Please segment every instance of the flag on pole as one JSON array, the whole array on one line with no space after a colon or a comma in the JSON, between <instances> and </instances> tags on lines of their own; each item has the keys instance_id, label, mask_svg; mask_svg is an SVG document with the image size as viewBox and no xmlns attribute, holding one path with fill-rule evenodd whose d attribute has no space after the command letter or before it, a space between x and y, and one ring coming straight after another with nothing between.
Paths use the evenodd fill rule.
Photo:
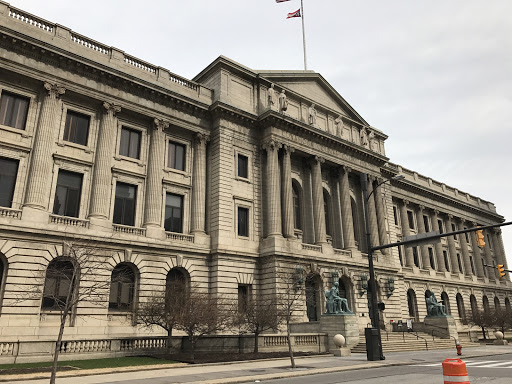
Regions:
<instances>
[{"instance_id":1,"label":"flag on pole","mask_svg":"<svg viewBox=\"0 0 512 384\"><path fill-rule=\"evenodd\" d=\"M288 18L301 17L301 13L299 8L297 11L290 13L288 13L287 20Z\"/></svg>"},{"instance_id":2,"label":"flag on pole","mask_svg":"<svg viewBox=\"0 0 512 384\"><path fill-rule=\"evenodd\" d=\"M276 0L276 3L284 2L289 1L291 0Z\"/></svg>"}]
</instances>

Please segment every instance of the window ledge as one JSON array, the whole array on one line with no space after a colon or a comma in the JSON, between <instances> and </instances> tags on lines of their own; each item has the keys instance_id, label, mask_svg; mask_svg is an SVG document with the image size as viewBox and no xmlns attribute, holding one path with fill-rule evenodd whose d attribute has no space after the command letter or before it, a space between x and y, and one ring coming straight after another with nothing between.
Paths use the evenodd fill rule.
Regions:
<instances>
[{"instance_id":1,"label":"window ledge","mask_svg":"<svg viewBox=\"0 0 512 384\"><path fill-rule=\"evenodd\" d=\"M250 182L249 178L245 178L238 176L237 176L234 178L238 181L244 182L250 184L251 184L251 180Z\"/></svg>"},{"instance_id":2,"label":"window ledge","mask_svg":"<svg viewBox=\"0 0 512 384\"><path fill-rule=\"evenodd\" d=\"M120 161L125 161L137 164L140 167L144 167L145 165L142 160L125 156L121 155L118 155L114 157L115 160Z\"/></svg>"},{"instance_id":3,"label":"window ledge","mask_svg":"<svg viewBox=\"0 0 512 384\"><path fill-rule=\"evenodd\" d=\"M63 140L60 140L56 142L57 145L61 147L70 147L81 150L88 154L93 152L91 148L88 146L86 146L79 144Z\"/></svg>"},{"instance_id":4,"label":"window ledge","mask_svg":"<svg viewBox=\"0 0 512 384\"><path fill-rule=\"evenodd\" d=\"M189 173L185 171L182 171L177 169L165 167L164 169L163 167L163 171L168 174L171 173L179 174L185 177L190 177Z\"/></svg>"},{"instance_id":5,"label":"window ledge","mask_svg":"<svg viewBox=\"0 0 512 384\"><path fill-rule=\"evenodd\" d=\"M33 136L32 135L27 133L28 132L24 129L19 129L4 125L0 125L0 129L14 133L19 134L23 137L25 138L29 138Z\"/></svg>"}]
</instances>

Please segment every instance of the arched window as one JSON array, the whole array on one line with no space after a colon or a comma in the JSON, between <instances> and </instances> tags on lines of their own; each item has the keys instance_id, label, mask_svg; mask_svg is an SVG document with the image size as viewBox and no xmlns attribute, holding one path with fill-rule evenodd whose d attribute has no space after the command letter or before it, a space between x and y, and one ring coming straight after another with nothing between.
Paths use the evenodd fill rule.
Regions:
<instances>
[{"instance_id":1,"label":"arched window","mask_svg":"<svg viewBox=\"0 0 512 384\"><path fill-rule=\"evenodd\" d=\"M413 289L409 289L407 292L408 309L409 313L409 317L417 319L416 318L418 317L417 310L417 304L416 297L415 293Z\"/></svg>"},{"instance_id":2,"label":"arched window","mask_svg":"<svg viewBox=\"0 0 512 384\"><path fill-rule=\"evenodd\" d=\"M7 260L4 255L0 252L0 310L1 312L2 304L2 299L3 299L5 283L7 274L8 265Z\"/></svg>"},{"instance_id":3,"label":"arched window","mask_svg":"<svg viewBox=\"0 0 512 384\"><path fill-rule=\"evenodd\" d=\"M322 302L320 297L320 293L324 291L321 288L322 283L321 279L319 275L308 275L305 280L305 285L306 307L307 316L309 321L318 321L320 316L322 312Z\"/></svg>"},{"instance_id":4,"label":"arched window","mask_svg":"<svg viewBox=\"0 0 512 384\"><path fill-rule=\"evenodd\" d=\"M136 297L136 285L138 272L136 267L130 263L123 262L117 265L112 272L110 288L109 305L109 310L129 311L133 311Z\"/></svg>"},{"instance_id":5,"label":"arched window","mask_svg":"<svg viewBox=\"0 0 512 384\"><path fill-rule=\"evenodd\" d=\"M331 205L330 196L328 192L324 189L323 192L324 207L325 221L326 234L329 236L332 236L331 226L330 219L331 219L330 210Z\"/></svg>"},{"instance_id":6,"label":"arched window","mask_svg":"<svg viewBox=\"0 0 512 384\"><path fill-rule=\"evenodd\" d=\"M477 301L475 296L472 293L470 296L470 301L472 314L476 314L478 311Z\"/></svg>"},{"instance_id":7,"label":"arched window","mask_svg":"<svg viewBox=\"0 0 512 384\"><path fill-rule=\"evenodd\" d=\"M355 313L356 311L356 306L354 305L353 292L353 285L349 278L345 276L343 276L338 280L339 286L339 296L343 298L347 299L348 305L350 310Z\"/></svg>"},{"instance_id":8,"label":"arched window","mask_svg":"<svg viewBox=\"0 0 512 384\"><path fill-rule=\"evenodd\" d=\"M441 296L442 304L446 305L445 306L446 312L448 315L451 315L451 310L449 300L449 298L446 292L442 292Z\"/></svg>"},{"instance_id":9,"label":"arched window","mask_svg":"<svg viewBox=\"0 0 512 384\"><path fill-rule=\"evenodd\" d=\"M500 301L499 301L498 297L494 297L494 305L496 310L500 310L501 309L500 305Z\"/></svg>"},{"instance_id":10,"label":"arched window","mask_svg":"<svg viewBox=\"0 0 512 384\"><path fill-rule=\"evenodd\" d=\"M462 322L465 323L466 319L465 307L464 304L462 295L459 293L457 293L456 298L458 313L458 315Z\"/></svg>"},{"instance_id":11,"label":"arched window","mask_svg":"<svg viewBox=\"0 0 512 384\"><path fill-rule=\"evenodd\" d=\"M490 309L489 305L489 301L486 295L484 295L482 299L484 311L488 313L489 313Z\"/></svg>"},{"instance_id":12,"label":"arched window","mask_svg":"<svg viewBox=\"0 0 512 384\"><path fill-rule=\"evenodd\" d=\"M79 277L78 265L76 271L72 261L64 257L58 257L51 261L47 267L43 292L43 298L41 306L42 309L63 309L66 305L68 301L68 298L72 298L75 291L78 287Z\"/></svg>"},{"instance_id":13,"label":"arched window","mask_svg":"<svg viewBox=\"0 0 512 384\"><path fill-rule=\"evenodd\" d=\"M357 205L354 198L351 195L351 206L353 225L354 234L354 238L359 250L361 250L361 239L360 235L359 218L358 212Z\"/></svg>"},{"instance_id":14,"label":"arched window","mask_svg":"<svg viewBox=\"0 0 512 384\"><path fill-rule=\"evenodd\" d=\"M510 312L511 311L511 307L509 298L507 296L505 299L505 308L507 312Z\"/></svg>"},{"instance_id":15,"label":"arched window","mask_svg":"<svg viewBox=\"0 0 512 384\"><path fill-rule=\"evenodd\" d=\"M166 300L167 302L171 301L176 304L185 300L188 294L189 280L188 273L180 268L172 268L168 273L166 279L166 297L172 296L173 298L170 300Z\"/></svg>"},{"instance_id":16,"label":"arched window","mask_svg":"<svg viewBox=\"0 0 512 384\"><path fill-rule=\"evenodd\" d=\"M301 197L299 187L298 187L296 182L294 181L293 180L292 185L293 202L294 224L294 228L302 230L302 225L301 204Z\"/></svg>"}]
</instances>

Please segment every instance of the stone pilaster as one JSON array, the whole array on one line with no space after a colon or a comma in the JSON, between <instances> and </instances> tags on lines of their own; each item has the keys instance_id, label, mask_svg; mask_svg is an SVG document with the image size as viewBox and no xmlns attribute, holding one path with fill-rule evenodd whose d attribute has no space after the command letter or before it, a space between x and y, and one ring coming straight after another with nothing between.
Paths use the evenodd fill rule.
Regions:
<instances>
[{"instance_id":1,"label":"stone pilaster","mask_svg":"<svg viewBox=\"0 0 512 384\"><path fill-rule=\"evenodd\" d=\"M443 255L443 251L441 242L439 242L434 245L435 253L436 253L437 269L439 271L444 272L446 271L446 267ZM440 230L438 222L438 218L439 212L438 210L434 209L431 217L432 227L433 231L438 231Z\"/></svg>"},{"instance_id":2,"label":"stone pilaster","mask_svg":"<svg viewBox=\"0 0 512 384\"><path fill-rule=\"evenodd\" d=\"M101 226L100 221L105 221L109 218L111 194L112 176L111 170L114 153L116 139L117 121L116 114L121 111L121 107L108 102L103 103L104 110L100 125L97 142L91 194L90 211L89 217L93 226L97 224Z\"/></svg>"},{"instance_id":3,"label":"stone pilaster","mask_svg":"<svg viewBox=\"0 0 512 384\"><path fill-rule=\"evenodd\" d=\"M344 244L344 249L353 250L357 249L355 244L352 211L350 192L349 178L350 168L343 165L340 169L339 179L341 200L342 224Z\"/></svg>"},{"instance_id":4,"label":"stone pilaster","mask_svg":"<svg viewBox=\"0 0 512 384\"><path fill-rule=\"evenodd\" d=\"M374 189L374 180L375 180L373 176L369 176L368 185L368 212L369 216L370 236L371 246L380 246L379 237L378 227L377 220L377 216L375 202L375 192L371 193Z\"/></svg>"},{"instance_id":5,"label":"stone pilaster","mask_svg":"<svg viewBox=\"0 0 512 384\"><path fill-rule=\"evenodd\" d=\"M148 228L147 236L152 237L162 237L163 233L158 234L161 230L162 222L162 174L164 155L165 135L163 131L169 126L169 123L158 119L154 119L150 137L148 164L146 183L144 227ZM157 230L152 232L151 227Z\"/></svg>"},{"instance_id":6,"label":"stone pilaster","mask_svg":"<svg viewBox=\"0 0 512 384\"><path fill-rule=\"evenodd\" d=\"M407 206L409 202L407 200L403 200L402 204L400 206L401 221L402 237L406 237L410 235L410 231L409 227L407 211ZM404 247L405 257L405 265L408 267L414 267L414 261L413 252L411 247Z\"/></svg>"},{"instance_id":7,"label":"stone pilaster","mask_svg":"<svg viewBox=\"0 0 512 384\"><path fill-rule=\"evenodd\" d=\"M333 188L332 189L332 193L333 219L334 227L332 232L333 240L333 247L339 249L343 249L342 220L341 216L342 212L341 205L341 200L339 192L339 171L336 169L332 169L330 173Z\"/></svg>"},{"instance_id":8,"label":"stone pilaster","mask_svg":"<svg viewBox=\"0 0 512 384\"><path fill-rule=\"evenodd\" d=\"M65 88L45 81L44 86L46 91L46 95L43 100L38 127L35 137L31 155L29 176L28 176L24 207L35 210L44 211L46 216L48 209L48 204L53 167L52 148L55 140L54 133L57 123L60 102L59 101L60 96L65 93Z\"/></svg>"},{"instance_id":9,"label":"stone pilaster","mask_svg":"<svg viewBox=\"0 0 512 384\"><path fill-rule=\"evenodd\" d=\"M460 234L459 236L459 240L462 256L463 261L465 268L465 275L469 276L473 275L470 258L468 245L466 239L466 234ZM464 226L465 220L461 218L460 221L460 230L464 230ZM470 233L467 233L467 234L469 238Z\"/></svg>"},{"instance_id":10,"label":"stone pilaster","mask_svg":"<svg viewBox=\"0 0 512 384\"><path fill-rule=\"evenodd\" d=\"M282 178L281 182L282 188L282 215L283 235L287 238L294 238L294 216L293 195L291 171L291 155L294 151L294 149L287 145L283 145L282 171Z\"/></svg>"},{"instance_id":11,"label":"stone pilaster","mask_svg":"<svg viewBox=\"0 0 512 384\"><path fill-rule=\"evenodd\" d=\"M471 240L472 246L473 256L473 260L475 265L476 271L478 277L484 277L485 273L484 268L482 264L482 257L480 247L479 249L478 244L476 236L476 232L471 232L469 235ZM472 222L472 227L476 227L478 225L476 222Z\"/></svg>"},{"instance_id":12,"label":"stone pilaster","mask_svg":"<svg viewBox=\"0 0 512 384\"><path fill-rule=\"evenodd\" d=\"M279 171L278 152L282 145L273 140L268 140L263 146L267 153L267 159L265 173L266 183L267 219L268 228L267 229L267 237L282 236L281 230L281 207L280 188Z\"/></svg>"},{"instance_id":13,"label":"stone pilaster","mask_svg":"<svg viewBox=\"0 0 512 384\"><path fill-rule=\"evenodd\" d=\"M448 246L451 266L450 271L452 273L458 273L459 271L456 248L454 237L453 235L447 237ZM453 215L449 214L448 213L445 228L447 229L447 233L452 231L452 223Z\"/></svg>"},{"instance_id":14,"label":"stone pilaster","mask_svg":"<svg viewBox=\"0 0 512 384\"><path fill-rule=\"evenodd\" d=\"M386 222L385 224L386 217L382 193L381 188L385 187L382 183L381 186L374 190L377 219L380 244L383 245L388 243L388 239L386 231ZM388 255L389 249L383 249L381 253ZM377 179L377 183L381 183L382 180Z\"/></svg>"},{"instance_id":15,"label":"stone pilaster","mask_svg":"<svg viewBox=\"0 0 512 384\"><path fill-rule=\"evenodd\" d=\"M426 232L426 229L424 223L423 215L425 207L423 205L419 205L417 213L418 230L418 234L422 234ZM430 269L430 262L428 250L428 246L424 244L420 246L421 253L422 267L424 269Z\"/></svg>"},{"instance_id":16,"label":"stone pilaster","mask_svg":"<svg viewBox=\"0 0 512 384\"><path fill-rule=\"evenodd\" d=\"M206 199L206 148L209 137L201 133L197 133L194 138L194 156L192 182L192 202L191 233L196 234L205 234L205 221Z\"/></svg>"},{"instance_id":17,"label":"stone pilaster","mask_svg":"<svg viewBox=\"0 0 512 384\"><path fill-rule=\"evenodd\" d=\"M324 159L320 157L316 156L311 160L312 174L312 187L314 220L315 234L315 244L322 245L320 244L326 243L326 229L324 205L322 181L321 165L324 161Z\"/></svg>"}]
</instances>

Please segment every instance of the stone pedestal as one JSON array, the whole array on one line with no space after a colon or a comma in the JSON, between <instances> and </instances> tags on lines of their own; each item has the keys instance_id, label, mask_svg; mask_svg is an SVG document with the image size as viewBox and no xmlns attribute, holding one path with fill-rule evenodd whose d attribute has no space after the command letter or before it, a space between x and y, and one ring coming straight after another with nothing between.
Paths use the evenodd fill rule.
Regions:
<instances>
[{"instance_id":1,"label":"stone pedestal","mask_svg":"<svg viewBox=\"0 0 512 384\"><path fill-rule=\"evenodd\" d=\"M331 353L336 357L342 357L351 356L351 352L349 348L347 347L342 347L340 348L335 348L330 350L330 354Z\"/></svg>"},{"instance_id":2,"label":"stone pedestal","mask_svg":"<svg viewBox=\"0 0 512 384\"><path fill-rule=\"evenodd\" d=\"M319 332L327 334L328 343L327 350L331 351L339 348L333 343L333 338L336 334L340 334L344 336L346 341L346 347L349 349L356 346L359 342L359 330L357 318L354 314L339 314L333 315L325 314L320 316L320 323Z\"/></svg>"},{"instance_id":3,"label":"stone pedestal","mask_svg":"<svg viewBox=\"0 0 512 384\"><path fill-rule=\"evenodd\" d=\"M447 339L453 337L458 340L458 334L455 319L451 316L427 316L424 320L424 330L431 335L434 330L434 336L440 338Z\"/></svg>"}]
</instances>

